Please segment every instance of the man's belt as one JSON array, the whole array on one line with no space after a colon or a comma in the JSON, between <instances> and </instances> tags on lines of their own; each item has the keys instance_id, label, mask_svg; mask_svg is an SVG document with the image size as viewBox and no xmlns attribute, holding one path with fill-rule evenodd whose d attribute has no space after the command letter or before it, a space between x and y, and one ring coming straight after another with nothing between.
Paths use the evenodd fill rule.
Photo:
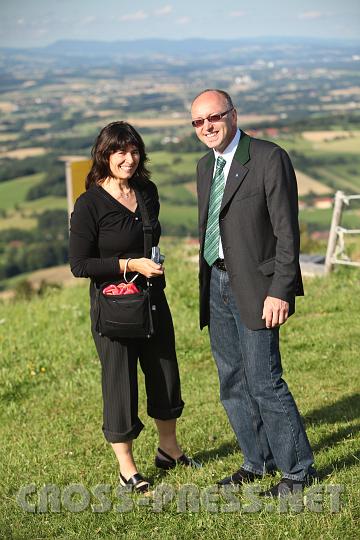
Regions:
<instances>
[{"instance_id":1,"label":"man's belt","mask_svg":"<svg viewBox=\"0 0 360 540\"><path fill-rule=\"evenodd\" d=\"M222 259L218 258L213 264L213 266L217 267L218 269L223 271L225 272L227 271L224 259Z\"/></svg>"}]
</instances>

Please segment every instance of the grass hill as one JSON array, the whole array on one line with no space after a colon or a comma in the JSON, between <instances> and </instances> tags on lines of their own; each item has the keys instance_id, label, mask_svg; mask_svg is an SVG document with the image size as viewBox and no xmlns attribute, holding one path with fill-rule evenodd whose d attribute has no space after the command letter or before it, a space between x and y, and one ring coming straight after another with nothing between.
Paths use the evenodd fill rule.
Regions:
<instances>
[{"instance_id":1,"label":"grass hill","mask_svg":"<svg viewBox=\"0 0 360 540\"><path fill-rule=\"evenodd\" d=\"M359 517L360 475L359 412L359 371L360 329L357 322L360 291L359 270L341 269L326 279L305 281L306 296L298 300L297 314L282 328L282 352L285 375L304 417L309 437L313 446L321 482L317 487L321 505L311 504L311 491L307 489L307 507L295 507L290 511L275 502L261 509L252 508L244 493L233 494L236 504L232 509L221 495L214 494L216 480L237 469L241 463L241 455L218 398L218 383L216 369L210 353L207 334L198 330L198 313L196 247L189 244L164 242L162 248L166 255L167 293L174 320L185 410L178 424L179 438L185 450L204 464L203 468L195 471L176 469L165 475L158 472L152 464L157 444L153 421L146 416L144 385L140 384L140 416L147 427L135 443L135 454L140 470L158 486L164 482L175 497L159 511L159 498L145 506L136 497L129 499L128 508L110 509L104 512L93 506L78 512L70 512L66 505L66 491L71 484L81 484L90 498L90 503L99 507L99 500L91 491L99 484L109 484L109 498L117 505L122 501L116 495L117 469L113 455L101 432L101 399L99 363L90 333L87 284L50 292L41 298L0 304L0 415L0 482L2 497L2 511L0 517L0 537L6 539L92 539L96 538L159 539L273 539L277 538L310 539L357 539L356 521ZM38 495L42 487L49 484L59 487L63 502L44 513L40 512ZM184 511L178 495L185 484L202 497L198 509ZM19 488L32 484L35 492L26 499L37 506L36 513L25 512L17 502ZM333 504L329 491L333 485L341 485L340 508ZM266 478L261 484L266 487L275 480ZM84 498L76 495L74 500L79 502Z\"/></svg>"}]
</instances>

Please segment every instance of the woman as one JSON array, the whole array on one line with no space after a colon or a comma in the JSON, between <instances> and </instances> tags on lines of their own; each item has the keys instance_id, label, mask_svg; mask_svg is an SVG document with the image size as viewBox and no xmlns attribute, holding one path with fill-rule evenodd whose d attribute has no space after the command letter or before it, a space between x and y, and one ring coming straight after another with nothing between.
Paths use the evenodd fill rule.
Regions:
<instances>
[{"instance_id":1,"label":"woman","mask_svg":"<svg viewBox=\"0 0 360 540\"><path fill-rule=\"evenodd\" d=\"M92 150L93 164L85 182L86 191L77 199L71 219L70 244L70 266L75 277L91 277L90 291L92 332L102 367L103 430L106 440L111 444L119 463L121 484L131 486L135 491L148 492L150 483L138 472L132 453L132 443L144 427L138 416L137 359L145 376L148 415L154 418L159 433L159 446L155 461L156 466L163 469L173 468L178 463L187 466L198 466L196 462L184 455L176 440L176 420L183 410L172 320L164 292L165 282L163 267L144 256L144 238L141 215L136 197L136 191L140 191L149 214L153 237L153 246L157 245L160 237L159 202L156 185L150 181L150 174L145 165L147 158L143 141L135 129L127 122L114 122L102 129ZM148 339L130 339L112 340L96 333L93 306L95 295L95 286L107 282L115 283L121 279L125 269L130 278L138 273L135 284L144 285L151 277L152 295L155 299L160 322L154 336Z\"/></svg>"}]
</instances>

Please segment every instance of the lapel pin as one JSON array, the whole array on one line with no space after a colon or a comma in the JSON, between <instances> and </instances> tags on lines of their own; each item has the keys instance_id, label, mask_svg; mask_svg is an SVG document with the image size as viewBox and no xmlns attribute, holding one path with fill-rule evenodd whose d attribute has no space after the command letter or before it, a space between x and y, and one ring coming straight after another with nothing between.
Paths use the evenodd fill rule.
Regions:
<instances>
[{"instance_id":1,"label":"lapel pin","mask_svg":"<svg viewBox=\"0 0 360 540\"><path fill-rule=\"evenodd\" d=\"M237 178L239 176L237 172L236 175Z\"/></svg>"}]
</instances>

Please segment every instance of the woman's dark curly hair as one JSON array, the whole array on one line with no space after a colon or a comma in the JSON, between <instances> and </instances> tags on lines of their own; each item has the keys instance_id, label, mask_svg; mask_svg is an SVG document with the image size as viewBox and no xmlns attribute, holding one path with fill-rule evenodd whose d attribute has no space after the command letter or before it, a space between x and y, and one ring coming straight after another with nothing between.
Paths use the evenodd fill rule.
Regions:
<instances>
[{"instance_id":1,"label":"woman's dark curly hair","mask_svg":"<svg viewBox=\"0 0 360 540\"><path fill-rule=\"evenodd\" d=\"M109 124L102 129L97 138L91 152L92 160L92 166L90 171L86 178L85 184L86 190L95 184L99 184L109 176L111 176L109 161L110 155L119 150L125 150L129 145L134 146L138 149L140 156L139 164L132 178L133 179L150 180L150 171L144 166L148 159L145 150L145 146L141 137L134 127L128 123L123 121L117 121Z\"/></svg>"}]
</instances>

